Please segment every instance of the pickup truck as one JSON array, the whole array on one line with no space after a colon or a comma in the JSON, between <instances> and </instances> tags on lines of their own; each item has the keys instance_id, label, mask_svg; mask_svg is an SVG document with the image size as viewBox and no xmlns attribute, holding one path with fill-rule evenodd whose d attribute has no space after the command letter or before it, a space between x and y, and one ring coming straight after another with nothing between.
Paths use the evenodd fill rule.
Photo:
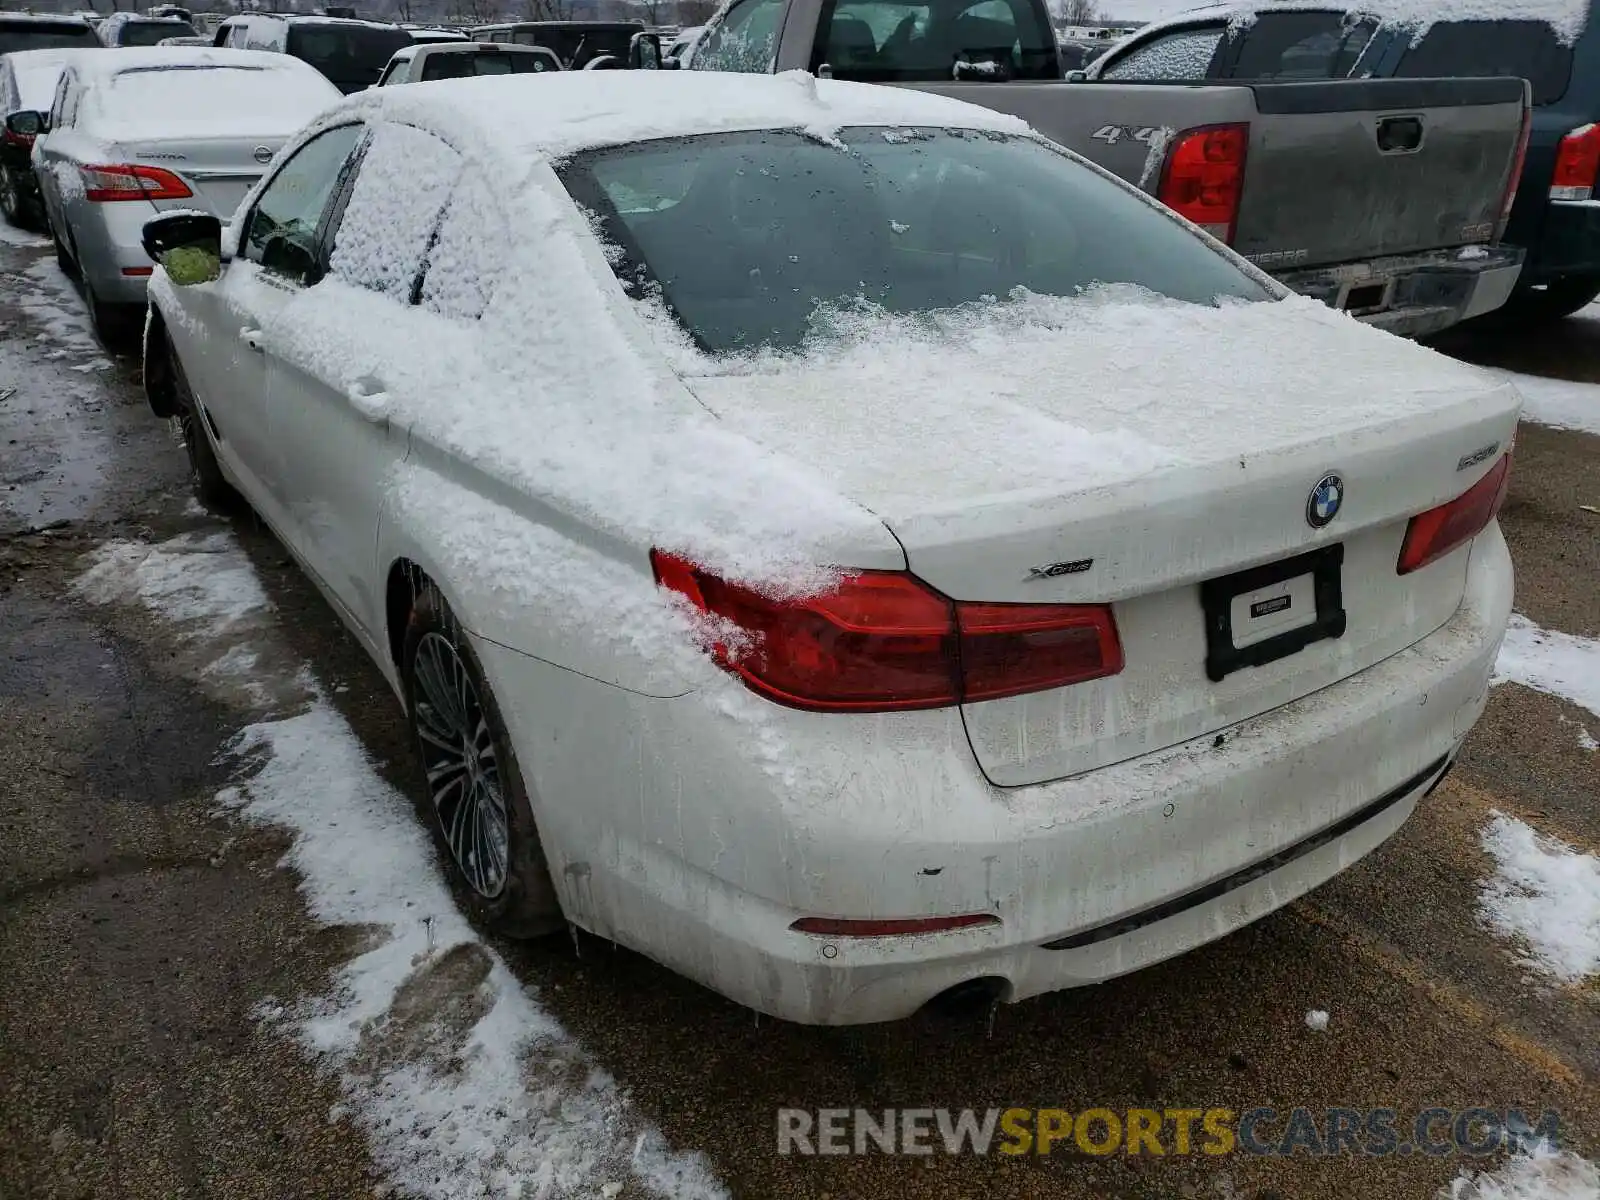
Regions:
<instances>
[{"instance_id":1,"label":"pickup truck","mask_svg":"<svg viewBox=\"0 0 1600 1200\"><path fill-rule=\"evenodd\" d=\"M1530 81L1533 105L1530 142L1504 241L1527 252L1516 291L1497 317L1529 323L1556 321L1600 297L1600 206L1595 197L1600 154L1600 0L1568 0L1538 10L1506 8L1504 17L1457 15L1442 4L1439 18L1422 25L1414 2L1404 9L1405 20L1381 18L1384 3L1313 8L1301 2L1196 10L1140 30L1086 70L1087 77L1114 80L1160 73L1177 83L1217 83L1244 77L1256 79L1428 78L1438 76L1518 76ZM1533 19L1536 10L1551 19Z\"/></svg>"},{"instance_id":2,"label":"pickup truck","mask_svg":"<svg viewBox=\"0 0 1600 1200\"><path fill-rule=\"evenodd\" d=\"M1513 292L1524 252L1501 243L1526 142L1530 92L1522 78L1344 80L1303 82L1236 80L1198 85L1160 80L1067 80L1044 0L730 0L710 22L688 69L760 72L792 70L935 92L1022 117L1041 133L1155 196L1289 286L1374 325L1408 336L1424 336L1499 308Z\"/></svg>"}]
</instances>

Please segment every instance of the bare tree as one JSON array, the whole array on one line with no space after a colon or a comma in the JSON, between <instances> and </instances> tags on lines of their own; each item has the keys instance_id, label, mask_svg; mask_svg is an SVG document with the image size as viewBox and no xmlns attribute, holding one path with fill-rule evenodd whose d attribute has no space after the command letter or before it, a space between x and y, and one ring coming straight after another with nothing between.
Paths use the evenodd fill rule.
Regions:
<instances>
[{"instance_id":1,"label":"bare tree","mask_svg":"<svg viewBox=\"0 0 1600 1200\"><path fill-rule=\"evenodd\" d=\"M1089 24L1097 20L1099 15L1098 6L1095 0L1062 0L1062 22L1070 26L1081 26Z\"/></svg>"},{"instance_id":2,"label":"bare tree","mask_svg":"<svg viewBox=\"0 0 1600 1200\"><path fill-rule=\"evenodd\" d=\"M635 0L635 6L639 8L647 25L658 26L669 23L676 6L675 0Z\"/></svg>"},{"instance_id":3,"label":"bare tree","mask_svg":"<svg viewBox=\"0 0 1600 1200\"><path fill-rule=\"evenodd\" d=\"M574 7L571 0L527 0L528 19L543 21L564 21L573 19Z\"/></svg>"},{"instance_id":4,"label":"bare tree","mask_svg":"<svg viewBox=\"0 0 1600 1200\"><path fill-rule=\"evenodd\" d=\"M677 0L678 21L685 27L702 26L708 21L718 8L717 0Z\"/></svg>"}]
</instances>

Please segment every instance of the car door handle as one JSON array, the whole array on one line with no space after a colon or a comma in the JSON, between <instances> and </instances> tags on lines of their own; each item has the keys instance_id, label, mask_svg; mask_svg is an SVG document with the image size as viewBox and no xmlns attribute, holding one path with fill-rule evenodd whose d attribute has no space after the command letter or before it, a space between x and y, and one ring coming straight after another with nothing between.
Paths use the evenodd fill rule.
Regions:
<instances>
[{"instance_id":1,"label":"car door handle","mask_svg":"<svg viewBox=\"0 0 1600 1200\"><path fill-rule=\"evenodd\" d=\"M346 392L347 399L360 415L374 423L380 423L387 419L389 411L389 393L383 381L373 376L364 376L350 385Z\"/></svg>"},{"instance_id":2,"label":"car door handle","mask_svg":"<svg viewBox=\"0 0 1600 1200\"><path fill-rule=\"evenodd\" d=\"M262 340L262 332L259 328L243 327L238 331L238 338L249 348L258 352L264 352L264 344Z\"/></svg>"}]
</instances>

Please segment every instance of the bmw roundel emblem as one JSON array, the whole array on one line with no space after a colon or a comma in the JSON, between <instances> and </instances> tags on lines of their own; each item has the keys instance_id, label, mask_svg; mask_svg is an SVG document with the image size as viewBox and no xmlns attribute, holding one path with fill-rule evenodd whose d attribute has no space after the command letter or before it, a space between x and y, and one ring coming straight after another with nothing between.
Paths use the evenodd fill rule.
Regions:
<instances>
[{"instance_id":1,"label":"bmw roundel emblem","mask_svg":"<svg viewBox=\"0 0 1600 1200\"><path fill-rule=\"evenodd\" d=\"M1341 475L1329 473L1320 479L1310 493L1306 507L1306 518L1310 526L1315 529L1324 528L1336 517L1342 505L1345 487Z\"/></svg>"}]
</instances>

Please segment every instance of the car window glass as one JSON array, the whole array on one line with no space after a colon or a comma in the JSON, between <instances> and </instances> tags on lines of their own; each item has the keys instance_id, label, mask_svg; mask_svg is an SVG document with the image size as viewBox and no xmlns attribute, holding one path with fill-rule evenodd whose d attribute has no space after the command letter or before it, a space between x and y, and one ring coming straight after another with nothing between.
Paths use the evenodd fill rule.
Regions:
<instances>
[{"instance_id":1,"label":"car window glass","mask_svg":"<svg viewBox=\"0 0 1600 1200\"><path fill-rule=\"evenodd\" d=\"M1096 284L1132 284L1180 300L1210 304L1222 296L1261 300L1271 295L1260 283L1170 215L1037 139L957 131L855 128L841 131L848 153L792 132L725 134L655 141L575 154L558 173L578 203L593 213L617 277L635 300L664 304L702 348L714 353L804 344L820 308L866 306L896 313L930 313L1015 295L1018 288L1044 296L1071 297Z\"/></svg>"},{"instance_id":2,"label":"car window glass","mask_svg":"<svg viewBox=\"0 0 1600 1200\"><path fill-rule=\"evenodd\" d=\"M1280 12L1262 14L1241 32L1237 58L1228 74L1243 79L1335 79L1348 77L1376 29L1376 21L1351 19L1341 12Z\"/></svg>"},{"instance_id":3,"label":"car window glass","mask_svg":"<svg viewBox=\"0 0 1600 1200\"><path fill-rule=\"evenodd\" d=\"M774 69L779 24L784 8L783 0L744 0L728 11L723 20L708 33L692 61L691 70L767 73Z\"/></svg>"},{"instance_id":4,"label":"car window glass","mask_svg":"<svg viewBox=\"0 0 1600 1200\"><path fill-rule=\"evenodd\" d=\"M31 21L26 18L11 20L4 19L12 14L0 12L0 55L26 50L65 48L91 48L100 44L92 29L86 24L61 21Z\"/></svg>"},{"instance_id":5,"label":"car window glass","mask_svg":"<svg viewBox=\"0 0 1600 1200\"><path fill-rule=\"evenodd\" d=\"M824 6L813 56L813 71L827 63L835 77L875 82L939 81L960 78L999 79L1055 79L1060 68L1055 38L1043 6L1029 0L834 0Z\"/></svg>"},{"instance_id":6,"label":"car window glass","mask_svg":"<svg viewBox=\"0 0 1600 1200\"><path fill-rule=\"evenodd\" d=\"M60 128L70 128L75 124L80 103L84 89L73 80L66 88L60 123Z\"/></svg>"},{"instance_id":7,"label":"car window glass","mask_svg":"<svg viewBox=\"0 0 1600 1200\"><path fill-rule=\"evenodd\" d=\"M477 173L470 173L459 184L440 223L434 244L429 251L420 296L423 306L448 318L473 321L481 316L489 304L505 258L505 247L513 243L504 219L486 183Z\"/></svg>"},{"instance_id":8,"label":"car window glass","mask_svg":"<svg viewBox=\"0 0 1600 1200\"><path fill-rule=\"evenodd\" d=\"M304 145L281 168L262 193L248 219L241 248L242 256L277 274L302 283L311 281L316 260L318 228L323 214L333 196L345 163L363 128L353 124L329 130Z\"/></svg>"},{"instance_id":9,"label":"car window glass","mask_svg":"<svg viewBox=\"0 0 1600 1200\"><path fill-rule=\"evenodd\" d=\"M1409 49L1393 73L1398 77L1469 77L1502 76L1522 77L1531 83L1533 104L1546 105L1564 98L1573 70L1573 49L1562 44L1554 31L1546 22L1533 20L1474 21L1442 21L1433 25L1418 45Z\"/></svg>"},{"instance_id":10,"label":"car window glass","mask_svg":"<svg viewBox=\"0 0 1600 1200\"><path fill-rule=\"evenodd\" d=\"M1219 25L1175 31L1157 38L1119 57L1100 72L1100 77L1107 79L1141 79L1156 80L1205 78L1224 33L1224 27Z\"/></svg>"},{"instance_id":11,"label":"car window glass","mask_svg":"<svg viewBox=\"0 0 1600 1200\"><path fill-rule=\"evenodd\" d=\"M65 97L70 84L70 75L64 74L58 82L54 99L52 103L50 115L52 128L64 128Z\"/></svg>"},{"instance_id":12,"label":"car window glass","mask_svg":"<svg viewBox=\"0 0 1600 1200\"><path fill-rule=\"evenodd\" d=\"M441 214L461 173L462 159L458 153L433 136L410 126L385 124L377 127L364 153L337 229L331 232L332 244L331 273L351 283L404 303L410 301Z\"/></svg>"}]
</instances>

